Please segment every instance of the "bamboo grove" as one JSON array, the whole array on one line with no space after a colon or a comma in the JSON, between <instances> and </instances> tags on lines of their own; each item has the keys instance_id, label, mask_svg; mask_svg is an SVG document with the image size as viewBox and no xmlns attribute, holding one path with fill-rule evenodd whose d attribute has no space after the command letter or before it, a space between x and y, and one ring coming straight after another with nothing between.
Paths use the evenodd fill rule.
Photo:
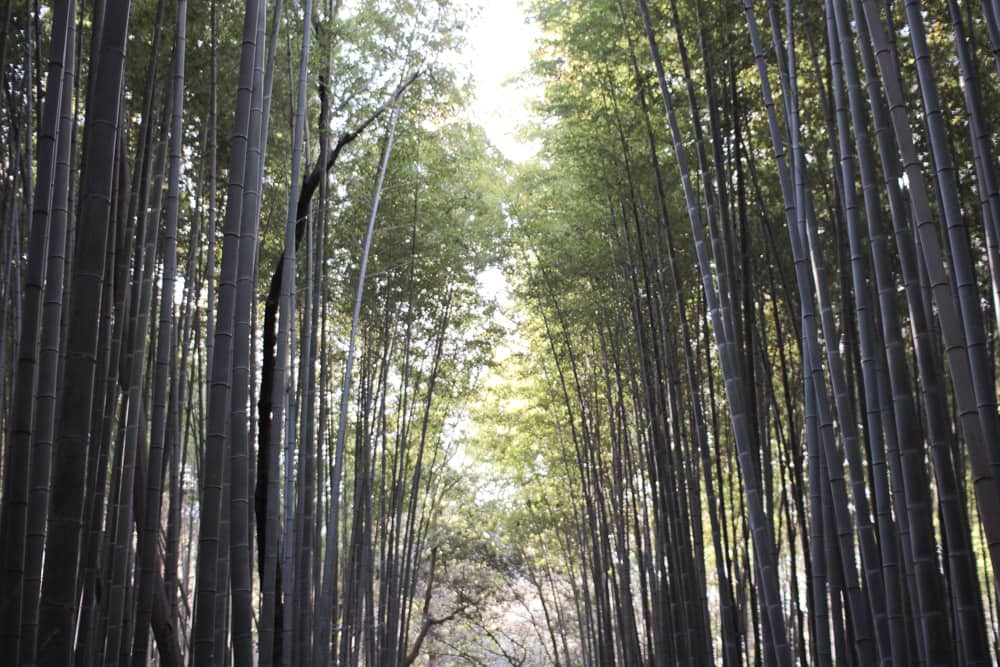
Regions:
<instances>
[{"instance_id":1,"label":"bamboo grove","mask_svg":"<svg viewBox=\"0 0 1000 667\"><path fill-rule=\"evenodd\" d=\"M308 2L189 3L183 0L112 2L5 3L0 68L3 84L3 263L0 368L3 415L3 480L0 549L0 662L7 664L414 664L428 635L473 604L463 599L440 603L458 540L441 519L442 496L463 485L450 465L449 424L484 362L492 306L477 292L477 275L496 253L502 159L457 112L466 93L458 74L438 61L459 48L463 8L440 4Z\"/></svg>"},{"instance_id":2,"label":"bamboo grove","mask_svg":"<svg viewBox=\"0 0 1000 667\"><path fill-rule=\"evenodd\" d=\"M996 104L1000 45L995 3L843 0L815 3L622 0L596 3L535 2L544 36L533 71L546 87L539 109L540 161L521 170L511 196L519 256L513 268L523 326L512 366L492 390L508 412L504 426L483 431L483 443L513 430L525 443L522 457L493 456L520 491L520 521L531 527L534 573L552 589L545 618L548 660L556 664L995 664L997 657L997 384L997 265ZM528 400L516 393L524 383L536 387ZM554 492L561 501L543 510Z\"/></svg>"},{"instance_id":3,"label":"bamboo grove","mask_svg":"<svg viewBox=\"0 0 1000 667\"><path fill-rule=\"evenodd\" d=\"M0 48L0 451L0 662L21 665L758 665L993 665L1000 657L1000 415L996 401L1000 324L1000 182L997 163L1000 96L1000 8L994 0L741 0L531 0L526 7L540 35L527 78L541 89L527 132L539 154L513 165L469 116L470 86L459 59L475 7L445 0L3 1Z\"/></svg>"}]
</instances>

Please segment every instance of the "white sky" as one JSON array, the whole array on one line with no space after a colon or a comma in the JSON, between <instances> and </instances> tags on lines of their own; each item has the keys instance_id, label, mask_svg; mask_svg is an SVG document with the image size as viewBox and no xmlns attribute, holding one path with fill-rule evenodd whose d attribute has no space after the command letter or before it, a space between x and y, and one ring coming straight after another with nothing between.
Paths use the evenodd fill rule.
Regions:
<instances>
[{"instance_id":1,"label":"white sky","mask_svg":"<svg viewBox=\"0 0 1000 667\"><path fill-rule=\"evenodd\" d=\"M525 72L530 64L530 56L538 33L537 26L529 23L519 0L481 0L483 9L467 28L468 44L462 59L468 63L475 85L475 98L470 108L472 120L484 128L489 139L508 159L517 162L530 158L537 152L538 146L520 138L520 128L526 124L530 116L528 101L540 95L540 88L513 80Z\"/></svg>"},{"instance_id":2,"label":"white sky","mask_svg":"<svg viewBox=\"0 0 1000 667\"><path fill-rule=\"evenodd\" d=\"M539 150L538 142L525 141L521 133L531 117L530 102L542 95L542 86L529 84L525 74L530 66L531 53L540 34L536 24L528 22L521 0L478 0L482 9L466 28L467 46L459 56L459 61L473 77L474 97L468 111L471 121L483 127L489 140L511 161L521 162L533 157ZM478 276L480 294L499 303L502 309L495 316L511 336L516 326L507 312L513 304L505 276L500 267L489 267Z\"/></svg>"}]
</instances>

